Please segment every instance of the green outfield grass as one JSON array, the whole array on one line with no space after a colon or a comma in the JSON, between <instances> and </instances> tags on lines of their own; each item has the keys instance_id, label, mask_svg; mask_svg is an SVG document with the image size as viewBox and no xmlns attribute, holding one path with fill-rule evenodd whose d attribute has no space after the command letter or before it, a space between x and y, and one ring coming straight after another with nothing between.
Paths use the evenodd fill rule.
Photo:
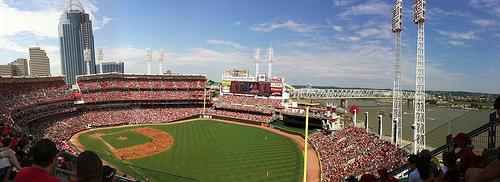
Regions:
<instances>
[{"instance_id":1,"label":"green outfield grass","mask_svg":"<svg viewBox=\"0 0 500 182\"><path fill-rule=\"evenodd\" d=\"M149 157L125 161L120 161L112 156L105 145L88 137L95 132L104 133L111 133L130 129L134 127L94 131L81 135L78 139L87 149L99 152L102 158L130 176L136 177L144 180L147 175L153 181L250 181L297 182L302 181L303 157L298 145L291 139L262 129L207 120L160 126L149 126L169 133L174 139L174 143L169 150Z\"/></svg>"},{"instance_id":2,"label":"green outfield grass","mask_svg":"<svg viewBox=\"0 0 500 182\"><path fill-rule=\"evenodd\" d=\"M127 131L126 131L114 134L103 136L102 137L105 141L116 149L119 149L128 147L144 143L150 142L153 140L152 139L142 134L129 130ZM126 140L119 140L119 137L125 137L128 139Z\"/></svg>"}]
</instances>

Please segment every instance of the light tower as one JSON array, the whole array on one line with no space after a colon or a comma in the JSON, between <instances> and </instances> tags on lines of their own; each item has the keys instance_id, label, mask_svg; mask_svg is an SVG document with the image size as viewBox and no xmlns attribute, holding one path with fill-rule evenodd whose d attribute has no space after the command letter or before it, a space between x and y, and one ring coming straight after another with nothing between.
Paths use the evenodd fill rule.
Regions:
<instances>
[{"instance_id":1,"label":"light tower","mask_svg":"<svg viewBox=\"0 0 500 182\"><path fill-rule=\"evenodd\" d=\"M393 102L391 138L393 143L397 145L401 144L402 136L402 97L401 86L402 82L401 75L401 66L402 62L401 53L401 44L402 18L402 0L397 0L393 10L392 31L395 35L395 73L393 89Z\"/></svg>"},{"instance_id":2,"label":"light tower","mask_svg":"<svg viewBox=\"0 0 500 182\"><path fill-rule=\"evenodd\" d=\"M159 52L159 59L158 57L159 65L159 73L161 76L162 72L162 66L164 59L164 53L161 49Z\"/></svg>"},{"instance_id":3,"label":"light tower","mask_svg":"<svg viewBox=\"0 0 500 182\"><path fill-rule=\"evenodd\" d=\"M268 50L268 77L271 78L272 76L272 63L274 60L274 51L271 45L270 46Z\"/></svg>"},{"instance_id":4,"label":"light tower","mask_svg":"<svg viewBox=\"0 0 500 182\"><path fill-rule=\"evenodd\" d=\"M417 47L416 82L415 96L414 107L415 111L414 116L414 153L416 153L424 149L425 149L425 67L424 34L425 12L425 0L414 0L414 23L417 24L418 29L417 40Z\"/></svg>"},{"instance_id":5,"label":"light tower","mask_svg":"<svg viewBox=\"0 0 500 182\"><path fill-rule=\"evenodd\" d=\"M100 72L98 73L102 74L103 73L102 66L104 58L103 49L104 48L99 48L97 49L98 53L99 67Z\"/></svg>"},{"instance_id":6,"label":"light tower","mask_svg":"<svg viewBox=\"0 0 500 182\"><path fill-rule=\"evenodd\" d=\"M90 55L91 57L90 53L90 49L86 48L85 50L84 48L84 60L86 67L86 75L90 75L90 62L91 60Z\"/></svg>"},{"instance_id":7,"label":"light tower","mask_svg":"<svg viewBox=\"0 0 500 182\"><path fill-rule=\"evenodd\" d=\"M254 52L255 69L255 77L257 78L259 73L259 69L260 65L259 64L261 56L260 53L261 55L261 50L260 48L256 48Z\"/></svg>"},{"instance_id":8,"label":"light tower","mask_svg":"<svg viewBox=\"0 0 500 182\"><path fill-rule=\"evenodd\" d=\"M151 68L152 54L152 50L149 48L147 48L146 51L147 67L147 73L148 75L151 74Z\"/></svg>"}]
</instances>

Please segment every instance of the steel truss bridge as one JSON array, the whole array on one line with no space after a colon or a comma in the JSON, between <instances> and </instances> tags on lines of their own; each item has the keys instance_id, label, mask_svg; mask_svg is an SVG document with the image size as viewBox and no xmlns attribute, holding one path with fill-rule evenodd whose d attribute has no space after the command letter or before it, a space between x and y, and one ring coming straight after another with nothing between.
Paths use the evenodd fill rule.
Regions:
<instances>
[{"instance_id":1,"label":"steel truss bridge","mask_svg":"<svg viewBox=\"0 0 500 182\"><path fill-rule=\"evenodd\" d=\"M376 99L383 98L392 99L392 95L393 91L391 90L362 89L312 89L305 88L301 89L294 89L290 90L290 98L301 99L319 99L317 100L326 99ZM415 97L414 92L402 91L402 99L408 99L413 100ZM426 99L433 99L434 97L426 93Z\"/></svg>"}]
</instances>

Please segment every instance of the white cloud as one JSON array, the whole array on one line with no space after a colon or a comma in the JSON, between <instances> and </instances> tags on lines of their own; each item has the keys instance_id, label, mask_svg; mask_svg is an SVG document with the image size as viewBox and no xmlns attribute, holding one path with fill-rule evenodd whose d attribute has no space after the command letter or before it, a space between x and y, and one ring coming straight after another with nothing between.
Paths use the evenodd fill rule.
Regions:
<instances>
[{"instance_id":1,"label":"white cloud","mask_svg":"<svg viewBox=\"0 0 500 182\"><path fill-rule=\"evenodd\" d=\"M391 34L390 29L383 27L381 28L365 28L357 32L356 33L361 37L366 38L364 37L375 38L390 38L391 36Z\"/></svg>"},{"instance_id":2,"label":"white cloud","mask_svg":"<svg viewBox=\"0 0 500 182\"><path fill-rule=\"evenodd\" d=\"M476 33L474 31L462 32L456 32L448 31L436 30L439 34L444 36L450 39L455 40L473 40L477 39Z\"/></svg>"},{"instance_id":3,"label":"white cloud","mask_svg":"<svg viewBox=\"0 0 500 182\"><path fill-rule=\"evenodd\" d=\"M493 14L497 16L500 16L500 1L496 0L470 0L470 2L469 3L474 7L482 11L487 12Z\"/></svg>"},{"instance_id":4,"label":"white cloud","mask_svg":"<svg viewBox=\"0 0 500 182\"><path fill-rule=\"evenodd\" d=\"M448 41L451 45L456 46L465 46L465 43L463 41L459 41L452 40Z\"/></svg>"},{"instance_id":5,"label":"white cloud","mask_svg":"<svg viewBox=\"0 0 500 182\"><path fill-rule=\"evenodd\" d=\"M238 26L242 23L239 21L237 21L233 23L234 26Z\"/></svg>"},{"instance_id":6,"label":"white cloud","mask_svg":"<svg viewBox=\"0 0 500 182\"><path fill-rule=\"evenodd\" d=\"M355 42L361 40L361 38L356 36L336 36L335 38L342 41L353 42Z\"/></svg>"},{"instance_id":7,"label":"white cloud","mask_svg":"<svg viewBox=\"0 0 500 182\"><path fill-rule=\"evenodd\" d=\"M343 27L341 26L335 26L331 27L336 31L339 32L343 31Z\"/></svg>"},{"instance_id":8,"label":"white cloud","mask_svg":"<svg viewBox=\"0 0 500 182\"><path fill-rule=\"evenodd\" d=\"M462 18L467 16L465 12L463 11L449 10L445 10L438 7L431 7L426 13L428 14L428 18L445 18L458 17Z\"/></svg>"},{"instance_id":9,"label":"white cloud","mask_svg":"<svg viewBox=\"0 0 500 182\"><path fill-rule=\"evenodd\" d=\"M36 2L23 0L17 1L10 1L0 0L0 25L3 25L0 29L0 49L5 49L23 52L27 51L28 46L20 44L9 37L16 37L16 40L23 39L23 35L30 35L30 37L24 37L24 39L31 39L33 34L36 38L44 38L56 40L58 37L58 25L60 16L63 10L64 1L41 0ZM82 0L82 3L85 9L91 16L94 24L94 28L98 29L109 23L113 19L108 17L96 18L95 14L98 10L95 1L91 0Z\"/></svg>"},{"instance_id":10,"label":"white cloud","mask_svg":"<svg viewBox=\"0 0 500 182\"><path fill-rule=\"evenodd\" d=\"M190 73L205 74L209 75L211 79L218 79L223 71L238 66L247 65L244 63L252 64L251 57L244 52L231 50L225 51L217 51L212 49L202 48L192 48L185 51L177 52L166 52L165 60L162 67L166 70L171 70L175 73ZM123 47L113 47L104 49L104 57L105 61L123 61L125 64L125 72L130 73L136 73L143 74L147 72L146 53L146 48L139 48L131 46L125 46ZM157 54L153 54L152 72L156 74L158 70Z\"/></svg>"},{"instance_id":11,"label":"white cloud","mask_svg":"<svg viewBox=\"0 0 500 182\"><path fill-rule=\"evenodd\" d=\"M278 29L287 29L294 32L301 33L309 33L314 32L317 27L313 25L303 24L290 20L286 20L288 21L276 22L269 22L260 24L253 26L250 28L252 31L263 32L271 32Z\"/></svg>"},{"instance_id":12,"label":"white cloud","mask_svg":"<svg viewBox=\"0 0 500 182\"><path fill-rule=\"evenodd\" d=\"M386 12L392 12L392 5L385 1L375 0L371 0L366 2L349 7L347 10L340 14L339 15L340 17L349 18L347 17L366 15L377 15L388 16L392 14Z\"/></svg>"},{"instance_id":13,"label":"white cloud","mask_svg":"<svg viewBox=\"0 0 500 182\"><path fill-rule=\"evenodd\" d=\"M332 0L334 6L344 6L352 4L354 1L355 0Z\"/></svg>"},{"instance_id":14,"label":"white cloud","mask_svg":"<svg viewBox=\"0 0 500 182\"><path fill-rule=\"evenodd\" d=\"M230 41L221 40L213 39L209 39L211 40L206 40L207 43L215 45L226 45L231 46L231 47L240 49L244 48L244 47L237 43Z\"/></svg>"},{"instance_id":15,"label":"white cloud","mask_svg":"<svg viewBox=\"0 0 500 182\"><path fill-rule=\"evenodd\" d=\"M496 24L494 20L482 19L477 19L479 20L474 20L473 23L481 26L489 26L494 25Z\"/></svg>"}]
</instances>

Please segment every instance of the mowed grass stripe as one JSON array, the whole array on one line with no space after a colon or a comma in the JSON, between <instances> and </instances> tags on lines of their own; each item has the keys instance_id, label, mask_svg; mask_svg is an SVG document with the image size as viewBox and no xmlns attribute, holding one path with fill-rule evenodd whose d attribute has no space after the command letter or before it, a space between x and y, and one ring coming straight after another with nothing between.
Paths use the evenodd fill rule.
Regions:
<instances>
[{"instance_id":1,"label":"mowed grass stripe","mask_svg":"<svg viewBox=\"0 0 500 182\"><path fill-rule=\"evenodd\" d=\"M262 129L238 125L206 120L208 121L195 121L171 125L155 126L148 126L150 127L165 131L174 136L174 144L170 149L164 152L149 157L128 161L136 165L161 171L198 179L202 181L293 181L301 181L302 177L303 164L302 153L297 144L290 139ZM152 181L190 181L188 180L148 170L141 170L141 172L151 177ZM102 147L102 145L91 145L94 147Z\"/></svg>"}]
</instances>

